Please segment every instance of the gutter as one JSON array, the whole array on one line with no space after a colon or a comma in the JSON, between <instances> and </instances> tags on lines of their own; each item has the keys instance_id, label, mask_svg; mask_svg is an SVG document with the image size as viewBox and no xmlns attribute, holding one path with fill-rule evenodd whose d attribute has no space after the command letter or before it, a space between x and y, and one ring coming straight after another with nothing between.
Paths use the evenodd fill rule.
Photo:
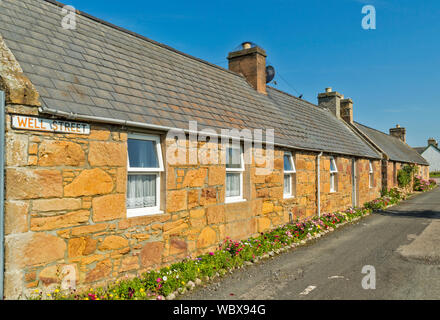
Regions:
<instances>
[{"instance_id":1,"label":"gutter","mask_svg":"<svg viewBox=\"0 0 440 320\"><path fill-rule=\"evenodd\" d=\"M321 204L320 197L321 193L320 180L320 161L321 157L323 154L323 152L321 152L317 157L317 205L318 217L321 217Z\"/></svg>"},{"instance_id":2,"label":"gutter","mask_svg":"<svg viewBox=\"0 0 440 320\"><path fill-rule=\"evenodd\" d=\"M4 207L4 190L5 186L4 179L4 173L5 151L5 95L4 91L0 91L0 154L1 152L0 161L0 219L0 300L4 300L4 277L5 255L5 251L4 246L5 242L4 221L4 216L5 212Z\"/></svg>"},{"instance_id":3,"label":"gutter","mask_svg":"<svg viewBox=\"0 0 440 320\"><path fill-rule=\"evenodd\" d=\"M85 115L81 115L76 113L61 111L55 109L44 107L39 107L39 112L74 120L90 121L95 122L102 123L119 125L129 127L134 127L153 130L165 131L176 130L176 129L181 130L186 133L198 134L198 131L194 131L187 129L182 129L158 125L149 124L145 123L126 120ZM317 152L322 152L338 154L340 155L353 157L354 156L366 158L377 159L381 160L381 157L374 158L370 156L363 155L338 152L315 149L284 144L274 142L274 146L282 147L292 149L304 151ZM266 141L260 141L252 139L251 140L243 137L242 140L252 142L262 143L266 144ZM213 136L231 138L231 136L227 136L219 134L213 134Z\"/></svg>"}]
</instances>

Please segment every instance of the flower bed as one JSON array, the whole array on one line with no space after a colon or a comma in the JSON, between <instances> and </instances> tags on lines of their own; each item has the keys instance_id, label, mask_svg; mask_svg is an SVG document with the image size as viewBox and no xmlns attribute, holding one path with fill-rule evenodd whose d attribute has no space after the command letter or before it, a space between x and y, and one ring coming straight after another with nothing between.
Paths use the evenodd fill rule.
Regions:
<instances>
[{"instance_id":1,"label":"flower bed","mask_svg":"<svg viewBox=\"0 0 440 320\"><path fill-rule=\"evenodd\" d=\"M88 291L76 292L63 292L58 289L51 293L45 295L37 289L29 299L84 300L133 300L154 299L158 300L167 299L173 299L198 285L220 276L224 275L234 269L251 264L305 243L309 240L319 237L346 223L359 219L375 210L381 210L392 204L396 204L407 197L397 189L392 189L380 198L365 204L365 208L357 208L335 213L324 214L320 217L314 217L281 226L266 233L262 233L257 237L241 241L235 241L229 238L225 239L218 247L216 251L207 253L194 258L189 257L182 261L163 268L145 273L139 277L118 281L101 288L92 288Z\"/></svg>"},{"instance_id":2,"label":"flower bed","mask_svg":"<svg viewBox=\"0 0 440 320\"><path fill-rule=\"evenodd\" d=\"M386 192L382 192L382 196L379 198L364 204L365 208L370 209L374 211L382 210L388 207L389 206L394 205L398 203L406 198L406 195L402 192L397 189L398 188L394 188Z\"/></svg>"},{"instance_id":3,"label":"flower bed","mask_svg":"<svg viewBox=\"0 0 440 320\"><path fill-rule=\"evenodd\" d=\"M98 300L155 299L160 300L165 298L172 299L178 294L182 294L198 285L211 279L225 274L229 271L274 255L330 231L342 224L346 223L370 213L370 209L357 208L330 214L325 214L320 217L311 218L282 226L253 238L242 241L235 241L229 238L223 241L215 252L210 252L193 259L189 258L159 270L144 273L141 277L119 281L102 288L91 289L86 292L77 293L74 291L66 293L58 289L51 293L45 295L37 289L29 299L82 300Z\"/></svg>"},{"instance_id":4,"label":"flower bed","mask_svg":"<svg viewBox=\"0 0 440 320\"><path fill-rule=\"evenodd\" d=\"M419 191L423 192L428 191L432 189L438 185L434 179L426 180L421 178L423 177L419 176L415 176L414 179L414 191Z\"/></svg>"}]
</instances>

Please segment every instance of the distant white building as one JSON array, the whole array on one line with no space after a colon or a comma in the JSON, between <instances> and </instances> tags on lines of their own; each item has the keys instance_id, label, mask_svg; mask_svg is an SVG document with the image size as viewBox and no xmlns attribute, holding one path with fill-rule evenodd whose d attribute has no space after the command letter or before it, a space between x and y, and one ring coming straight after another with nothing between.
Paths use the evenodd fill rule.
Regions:
<instances>
[{"instance_id":1,"label":"distant white building","mask_svg":"<svg viewBox=\"0 0 440 320\"><path fill-rule=\"evenodd\" d=\"M429 168L430 172L440 172L440 150L438 146L438 142L435 139L431 138L428 141L428 146L426 147L418 147L414 148L415 150L419 152L419 154L429 162L430 166Z\"/></svg>"}]
</instances>

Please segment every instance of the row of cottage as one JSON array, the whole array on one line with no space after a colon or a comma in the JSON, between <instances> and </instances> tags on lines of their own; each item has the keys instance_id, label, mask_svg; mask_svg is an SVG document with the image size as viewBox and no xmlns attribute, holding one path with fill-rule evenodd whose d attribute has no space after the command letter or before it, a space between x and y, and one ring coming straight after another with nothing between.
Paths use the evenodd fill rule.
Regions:
<instances>
[{"instance_id":1,"label":"row of cottage","mask_svg":"<svg viewBox=\"0 0 440 320\"><path fill-rule=\"evenodd\" d=\"M318 96L317 106L266 85L266 51L247 42L241 49L229 54L229 71L85 14L78 14L75 31L61 28L62 7L58 2L41 0L0 1L0 85L5 94L6 135L5 190L5 248L4 297L9 298L24 297L30 290L52 286L60 281L60 271L63 266L73 266L78 285L99 285L129 274L135 274L214 249L224 238L243 239L294 220L361 205L380 196L382 190L397 186L396 173L405 164L418 165L420 175L428 177L428 163L405 143L405 129L398 126L386 134L353 121L353 102L329 88ZM243 135L238 139L230 139L233 135L232 128Z\"/></svg>"}]
</instances>

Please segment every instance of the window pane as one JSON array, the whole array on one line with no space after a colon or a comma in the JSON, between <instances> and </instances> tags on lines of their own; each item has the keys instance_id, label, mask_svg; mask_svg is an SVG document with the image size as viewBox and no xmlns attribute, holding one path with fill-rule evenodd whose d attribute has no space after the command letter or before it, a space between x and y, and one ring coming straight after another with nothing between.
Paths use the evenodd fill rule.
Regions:
<instances>
[{"instance_id":1,"label":"window pane","mask_svg":"<svg viewBox=\"0 0 440 320\"><path fill-rule=\"evenodd\" d=\"M231 197L240 196L240 182L241 184L240 178L241 174L239 173L227 173L226 176L226 197Z\"/></svg>"},{"instance_id":2,"label":"window pane","mask_svg":"<svg viewBox=\"0 0 440 320\"><path fill-rule=\"evenodd\" d=\"M290 174L286 174L285 176L284 174L284 194L287 195L291 195L291 176Z\"/></svg>"},{"instance_id":3,"label":"window pane","mask_svg":"<svg viewBox=\"0 0 440 320\"><path fill-rule=\"evenodd\" d=\"M135 168L159 168L159 164L157 155L156 142L150 140L146 140L128 139L128 152L130 167Z\"/></svg>"},{"instance_id":4,"label":"window pane","mask_svg":"<svg viewBox=\"0 0 440 320\"><path fill-rule=\"evenodd\" d=\"M127 184L127 209L154 207L156 206L156 182L157 174L153 175L128 175Z\"/></svg>"},{"instance_id":5,"label":"window pane","mask_svg":"<svg viewBox=\"0 0 440 320\"><path fill-rule=\"evenodd\" d=\"M330 176L330 189L332 192L335 191L335 174L332 173Z\"/></svg>"},{"instance_id":6,"label":"window pane","mask_svg":"<svg viewBox=\"0 0 440 320\"><path fill-rule=\"evenodd\" d=\"M226 168L233 169L237 169L242 168L241 161L241 150L240 148L236 148L228 147L226 154Z\"/></svg>"},{"instance_id":7,"label":"window pane","mask_svg":"<svg viewBox=\"0 0 440 320\"><path fill-rule=\"evenodd\" d=\"M331 172L335 172L336 171L334 159L331 159L330 162L330 170Z\"/></svg>"},{"instance_id":8,"label":"window pane","mask_svg":"<svg viewBox=\"0 0 440 320\"><path fill-rule=\"evenodd\" d=\"M292 171L293 169L292 163L291 160L291 156L287 154L287 156L285 153L284 158L284 171Z\"/></svg>"}]
</instances>

